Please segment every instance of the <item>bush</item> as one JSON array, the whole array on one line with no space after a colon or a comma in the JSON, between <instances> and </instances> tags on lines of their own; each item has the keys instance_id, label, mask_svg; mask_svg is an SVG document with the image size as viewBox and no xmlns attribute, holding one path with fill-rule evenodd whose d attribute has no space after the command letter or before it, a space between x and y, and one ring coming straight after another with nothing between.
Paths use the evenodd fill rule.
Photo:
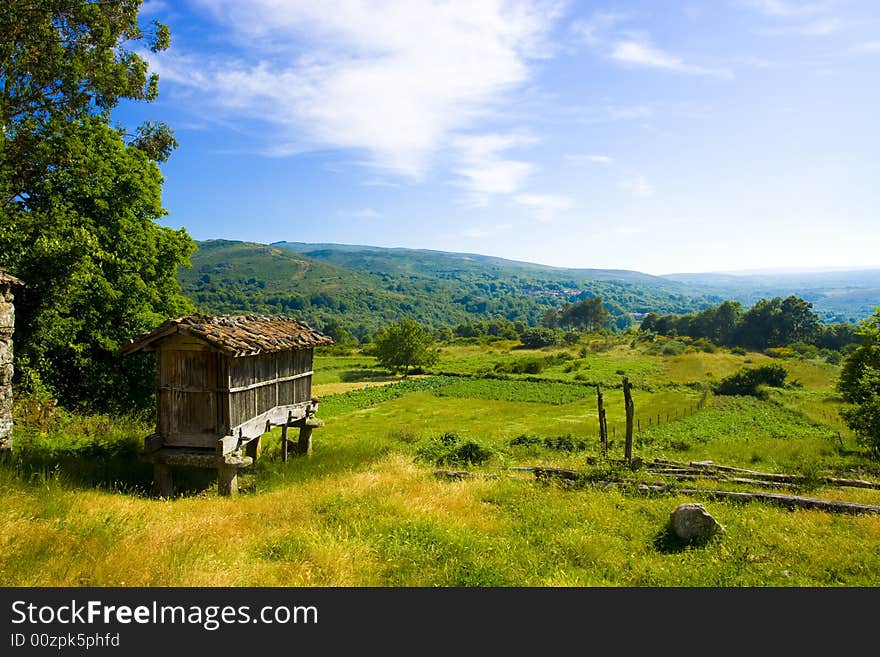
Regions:
<instances>
[{"instance_id":1,"label":"bush","mask_svg":"<svg viewBox=\"0 0 880 657\"><path fill-rule=\"evenodd\" d=\"M524 348L535 349L549 346L553 346L560 343L560 332L554 329L537 327L527 329L520 335L520 339Z\"/></svg>"},{"instance_id":2,"label":"bush","mask_svg":"<svg viewBox=\"0 0 880 657\"><path fill-rule=\"evenodd\" d=\"M492 451L473 440L462 442L458 434L447 432L442 435L430 438L423 442L416 450L417 458L435 465L454 465L463 466L478 465L488 460L492 455Z\"/></svg>"},{"instance_id":3,"label":"bush","mask_svg":"<svg viewBox=\"0 0 880 657\"><path fill-rule=\"evenodd\" d=\"M747 352L745 348L738 346L734 346L736 347L731 348L730 352L733 354L738 355L743 355L743 356L747 354Z\"/></svg>"},{"instance_id":4,"label":"bush","mask_svg":"<svg viewBox=\"0 0 880 657\"><path fill-rule=\"evenodd\" d=\"M772 364L753 368L747 368L740 371L723 379L713 386L713 392L720 395L746 395L761 398L766 396L758 387L763 386L782 387L788 374L787 370L782 365Z\"/></svg>"},{"instance_id":5,"label":"bush","mask_svg":"<svg viewBox=\"0 0 880 657\"><path fill-rule=\"evenodd\" d=\"M573 331L569 331L564 334L562 339L563 343L570 346L578 343L581 336L579 332Z\"/></svg>"}]
</instances>

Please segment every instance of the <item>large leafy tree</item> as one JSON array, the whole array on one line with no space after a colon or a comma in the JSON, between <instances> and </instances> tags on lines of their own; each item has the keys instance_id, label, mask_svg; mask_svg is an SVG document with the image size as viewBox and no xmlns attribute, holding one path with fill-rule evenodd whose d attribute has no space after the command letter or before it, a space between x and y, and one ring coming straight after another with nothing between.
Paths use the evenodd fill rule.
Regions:
<instances>
[{"instance_id":1,"label":"large leafy tree","mask_svg":"<svg viewBox=\"0 0 880 657\"><path fill-rule=\"evenodd\" d=\"M412 320L406 319L385 329L375 338L372 351L380 365L394 372L402 371L405 377L409 372L410 368L419 367L428 367L436 363L439 357L434 341L430 334L424 327Z\"/></svg>"},{"instance_id":2,"label":"large leafy tree","mask_svg":"<svg viewBox=\"0 0 880 657\"><path fill-rule=\"evenodd\" d=\"M842 417L856 434L859 442L870 450L874 456L880 457L880 307L871 318L865 321L860 330L862 341L860 345L853 350L845 360L837 387L843 398L850 406L841 412Z\"/></svg>"},{"instance_id":3,"label":"large leafy tree","mask_svg":"<svg viewBox=\"0 0 880 657\"><path fill-rule=\"evenodd\" d=\"M152 381L144 361L120 359L117 348L128 338L189 307L176 281L177 266L186 264L196 245L183 230L175 231L156 223L166 213L161 205L162 177L157 163L166 159L176 144L170 130L161 123L147 123L130 134L110 126L110 111L123 99L150 101L156 97L157 79L148 73L147 62L131 49L144 40L153 51L168 47L168 29L156 23L148 36L136 22L141 0L7 0L0 8L0 119L3 131L0 143L0 266L17 274L27 284L17 295L16 349L18 382L32 388L46 387L65 404L108 410L120 410L147 404Z\"/></svg>"},{"instance_id":4,"label":"large leafy tree","mask_svg":"<svg viewBox=\"0 0 880 657\"><path fill-rule=\"evenodd\" d=\"M590 331L597 331L609 324L610 316L603 302L602 298L597 296L593 298L586 298L575 304L568 304L564 306L560 314L559 323L566 327Z\"/></svg>"}]
</instances>

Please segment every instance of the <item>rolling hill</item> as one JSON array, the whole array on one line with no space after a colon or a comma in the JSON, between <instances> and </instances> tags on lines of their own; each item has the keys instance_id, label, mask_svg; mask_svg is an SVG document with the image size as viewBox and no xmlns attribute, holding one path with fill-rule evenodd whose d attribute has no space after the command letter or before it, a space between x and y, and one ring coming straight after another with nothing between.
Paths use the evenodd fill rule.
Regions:
<instances>
[{"instance_id":1,"label":"rolling hill","mask_svg":"<svg viewBox=\"0 0 880 657\"><path fill-rule=\"evenodd\" d=\"M795 294L809 300L824 320L853 321L866 317L880 301L880 272L833 272L798 275L757 275L687 274L656 276L629 270L567 269L476 254L352 245L278 242L269 245L225 240L201 241L191 269L181 270L179 277L185 292L203 312L222 313L249 312L293 314L321 328L336 321L359 339L388 324L408 317L434 327L503 319L537 326L548 309L587 297L602 296L617 328L624 328L643 313L683 313L696 311L732 298L748 306L759 298Z\"/></svg>"}]
</instances>

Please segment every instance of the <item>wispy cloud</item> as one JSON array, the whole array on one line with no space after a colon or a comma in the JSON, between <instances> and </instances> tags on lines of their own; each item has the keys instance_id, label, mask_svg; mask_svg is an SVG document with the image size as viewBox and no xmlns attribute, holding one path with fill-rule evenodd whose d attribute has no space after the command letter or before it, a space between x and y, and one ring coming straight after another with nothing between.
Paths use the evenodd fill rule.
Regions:
<instances>
[{"instance_id":1,"label":"wispy cloud","mask_svg":"<svg viewBox=\"0 0 880 657\"><path fill-rule=\"evenodd\" d=\"M851 49L852 52L863 54L880 54L880 40L861 43L854 45Z\"/></svg>"},{"instance_id":2,"label":"wispy cloud","mask_svg":"<svg viewBox=\"0 0 880 657\"><path fill-rule=\"evenodd\" d=\"M688 64L680 57L659 49L648 43L634 40L625 40L614 43L608 56L612 60L633 66L667 70L679 73L728 77L733 74L727 69L719 68L709 68Z\"/></svg>"},{"instance_id":3,"label":"wispy cloud","mask_svg":"<svg viewBox=\"0 0 880 657\"><path fill-rule=\"evenodd\" d=\"M653 195L654 191L653 187L644 176L640 175L635 176L624 180L620 183L621 188L639 197L648 197Z\"/></svg>"},{"instance_id":4,"label":"wispy cloud","mask_svg":"<svg viewBox=\"0 0 880 657\"><path fill-rule=\"evenodd\" d=\"M837 3L829 1L797 2L793 0L740 0L739 4L760 14L774 23L755 30L758 34L776 35L826 36L840 32L856 24L856 22L838 15Z\"/></svg>"},{"instance_id":5,"label":"wispy cloud","mask_svg":"<svg viewBox=\"0 0 880 657\"><path fill-rule=\"evenodd\" d=\"M163 0L145 0L141 6L139 12L138 11L139 16L144 17L150 16L165 10L168 8L168 4Z\"/></svg>"},{"instance_id":6,"label":"wispy cloud","mask_svg":"<svg viewBox=\"0 0 880 657\"><path fill-rule=\"evenodd\" d=\"M494 195L509 195L519 191L526 178L536 169L533 165L524 161L503 156L506 151L535 143L536 139L530 136L514 134L484 134L480 135L462 135L453 140L452 149L455 153L456 165L454 171L459 177L457 184L467 190L468 194L465 200L465 204L472 207L483 207L488 205L490 197Z\"/></svg>"},{"instance_id":7,"label":"wispy cloud","mask_svg":"<svg viewBox=\"0 0 880 657\"><path fill-rule=\"evenodd\" d=\"M391 0L378 4L361 0L320 4L304 0L192 0L195 6L211 13L224 28L230 41L240 46L238 57L181 56L173 51L150 56L164 80L198 88L215 108L234 115L260 120L274 127L271 140L275 154L289 154L317 148L353 149L362 152L370 166L414 178L423 176L449 135L472 127L493 112L501 101L532 79L531 60L546 56L546 36L561 11L558 3L540 0L517 0L507 3L474 3L464 0L437 3L426 0Z\"/></svg>"},{"instance_id":8,"label":"wispy cloud","mask_svg":"<svg viewBox=\"0 0 880 657\"><path fill-rule=\"evenodd\" d=\"M572 32L583 41L590 44L595 45L601 44L606 40L608 33L614 30L618 25L631 19L633 15L626 13L600 11L596 11L587 19L575 21L571 27Z\"/></svg>"},{"instance_id":9,"label":"wispy cloud","mask_svg":"<svg viewBox=\"0 0 880 657\"><path fill-rule=\"evenodd\" d=\"M590 154L568 154L563 157L568 161L575 164L583 164L590 163L604 165L612 164L613 160L610 156Z\"/></svg>"},{"instance_id":10,"label":"wispy cloud","mask_svg":"<svg viewBox=\"0 0 880 657\"><path fill-rule=\"evenodd\" d=\"M372 208L367 207L362 209L351 211L340 211L339 214L351 217L367 219L374 219L382 217L382 214Z\"/></svg>"},{"instance_id":11,"label":"wispy cloud","mask_svg":"<svg viewBox=\"0 0 880 657\"><path fill-rule=\"evenodd\" d=\"M593 12L589 19L574 22L571 28L576 37L610 60L629 66L670 71L684 74L707 75L729 77L733 74L728 69L704 67L687 62L684 58L653 45L643 33L626 29L622 26L636 17L632 14L604 12Z\"/></svg>"},{"instance_id":12,"label":"wispy cloud","mask_svg":"<svg viewBox=\"0 0 880 657\"><path fill-rule=\"evenodd\" d=\"M504 233L510 230L512 226L506 223L504 224L497 224L490 226L475 226L467 229L461 232L461 236L476 239L496 236Z\"/></svg>"},{"instance_id":13,"label":"wispy cloud","mask_svg":"<svg viewBox=\"0 0 880 657\"><path fill-rule=\"evenodd\" d=\"M826 36L840 32L854 24L853 22L842 19L838 17L829 17L795 24L763 28L756 31L760 34L777 35Z\"/></svg>"},{"instance_id":14,"label":"wispy cloud","mask_svg":"<svg viewBox=\"0 0 880 657\"><path fill-rule=\"evenodd\" d=\"M811 16L824 11L828 8L828 2L807 2L792 0L740 0L738 4L748 7L768 16L775 17L798 17Z\"/></svg>"},{"instance_id":15,"label":"wispy cloud","mask_svg":"<svg viewBox=\"0 0 880 657\"><path fill-rule=\"evenodd\" d=\"M532 210L536 219L544 223L552 221L557 214L573 207L574 203L570 197L564 195L546 194L520 194L515 196L513 200L517 204L528 208Z\"/></svg>"}]
</instances>

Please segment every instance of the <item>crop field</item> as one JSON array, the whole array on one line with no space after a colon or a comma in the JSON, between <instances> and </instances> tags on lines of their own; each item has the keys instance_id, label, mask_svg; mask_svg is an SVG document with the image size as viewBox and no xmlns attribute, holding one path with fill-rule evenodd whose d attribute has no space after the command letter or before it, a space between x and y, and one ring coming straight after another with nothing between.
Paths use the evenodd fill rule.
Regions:
<instances>
[{"instance_id":1,"label":"crop field","mask_svg":"<svg viewBox=\"0 0 880 657\"><path fill-rule=\"evenodd\" d=\"M179 492L169 500L150 494L151 469L136 457L151 424L144 419L76 416L63 413L48 422L15 425L15 450L0 466L0 577L7 585L80 586L873 586L880 584L880 517L717 500L699 493L722 486L714 480L669 481L665 491L649 492L613 482L656 482L658 475L622 466L624 431L623 375L633 381L635 452L642 460L711 461L754 471L797 475L799 483L789 494L880 506L880 490L831 485L827 476L880 480L880 466L866 457L838 417L839 403L833 388L840 368L818 360L772 359L761 354L687 352L673 355L647 353L643 344L618 343L525 351L510 343L447 346L434 370L403 380L381 369L366 355L316 357L315 390L322 390L318 414L326 425L315 431L313 455L281 463L278 428L263 437L261 459L240 476L240 496L223 499L206 470L176 473ZM668 515L679 503L699 500L726 530L704 546L674 546L663 537ZM791 385L768 390L765 398L714 396L706 384L745 367L770 362L783 363ZM611 445L606 459L599 447L596 383L603 392ZM532 470L544 466L578 472L577 482L537 479ZM754 484L726 483L728 490L753 491ZM468 473L459 479L435 475L435 470Z\"/></svg>"}]
</instances>

